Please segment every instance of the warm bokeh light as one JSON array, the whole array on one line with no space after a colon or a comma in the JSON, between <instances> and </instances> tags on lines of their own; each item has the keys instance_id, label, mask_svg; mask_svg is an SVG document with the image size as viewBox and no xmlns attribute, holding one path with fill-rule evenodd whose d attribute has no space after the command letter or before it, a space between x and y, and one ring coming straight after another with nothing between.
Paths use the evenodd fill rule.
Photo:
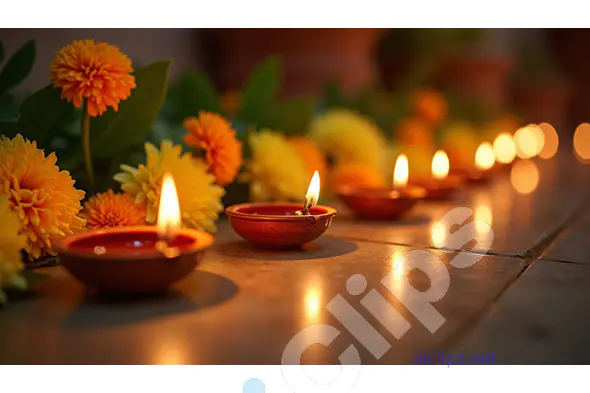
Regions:
<instances>
[{"instance_id":1,"label":"warm bokeh light","mask_svg":"<svg viewBox=\"0 0 590 393\"><path fill-rule=\"evenodd\" d=\"M486 205L480 205L475 208L474 216L476 231L480 234L484 234L488 232L492 224L492 212L490 207Z\"/></svg>"},{"instance_id":2,"label":"warm bokeh light","mask_svg":"<svg viewBox=\"0 0 590 393\"><path fill-rule=\"evenodd\" d=\"M431 226L431 236L432 242L435 247L442 247L446 245L446 234L447 232L446 227L443 223L439 222L437 222Z\"/></svg>"},{"instance_id":3,"label":"warm bokeh light","mask_svg":"<svg viewBox=\"0 0 590 393\"><path fill-rule=\"evenodd\" d=\"M170 174L166 173L163 178L159 206L157 224L158 236L167 240L173 240L177 230L181 224L181 217L178 197L174 181Z\"/></svg>"},{"instance_id":4,"label":"warm bokeh light","mask_svg":"<svg viewBox=\"0 0 590 393\"><path fill-rule=\"evenodd\" d=\"M321 321L322 295L322 281L320 277L316 275L313 275L305 280L304 300L304 313L302 321L305 327L316 324Z\"/></svg>"},{"instance_id":5,"label":"warm bokeh light","mask_svg":"<svg viewBox=\"0 0 590 393\"><path fill-rule=\"evenodd\" d=\"M478 148L476 152L475 159L475 163L477 167L482 170L487 170L493 167L495 161L495 157L492 146L489 142L483 142Z\"/></svg>"},{"instance_id":6,"label":"warm bokeh light","mask_svg":"<svg viewBox=\"0 0 590 393\"><path fill-rule=\"evenodd\" d=\"M539 181L539 172L535 162L528 160L522 160L515 163L511 169L511 174L510 176L512 185L517 192L524 195L529 194L537 188Z\"/></svg>"},{"instance_id":7,"label":"warm bokeh light","mask_svg":"<svg viewBox=\"0 0 590 393\"><path fill-rule=\"evenodd\" d=\"M409 173L408 160L406 155L401 154L397 159L395 164L393 178L393 187L397 189L405 187L408 181Z\"/></svg>"},{"instance_id":8,"label":"warm bokeh light","mask_svg":"<svg viewBox=\"0 0 590 393\"><path fill-rule=\"evenodd\" d=\"M449 160L447 155L444 151L440 150L435 153L433 157L431 166L432 176L436 179L441 180L447 177L449 170Z\"/></svg>"},{"instance_id":9,"label":"warm bokeh light","mask_svg":"<svg viewBox=\"0 0 590 393\"><path fill-rule=\"evenodd\" d=\"M581 123L576 129L573 140L574 151L578 159L583 162L587 162L590 161L590 123Z\"/></svg>"},{"instance_id":10,"label":"warm bokeh light","mask_svg":"<svg viewBox=\"0 0 590 393\"><path fill-rule=\"evenodd\" d=\"M514 136L514 140L516 144L518 158L519 157L524 159L533 157L540 153L544 145L544 134L542 129L538 125L530 124L517 130Z\"/></svg>"},{"instance_id":11,"label":"warm bokeh light","mask_svg":"<svg viewBox=\"0 0 590 393\"><path fill-rule=\"evenodd\" d=\"M515 143L511 134L507 132L503 132L498 135L495 139L493 145L493 149L496 160L500 163L505 164L509 164L515 159L516 155L516 147Z\"/></svg>"},{"instance_id":12,"label":"warm bokeh light","mask_svg":"<svg viewBox=\"0 0 590 393\"><path fill-rule=\"evenodd\" d=\"M558 134L554 127L548 123L544 122L539 124L539 126L543 132L544 136L544 144L542 149L539 153L539 157L546 159L552 158L556 154L558 150L559 143L559 139Z\"/></svg>"},{"instance_id":13,"label":"warm bokeh light","mask_svg":"<svg viewBox=\"0 0 590 393\"><path fill-rule=\"evenodd\" d=\"M305 198L307 203L306 207L310 208L316 206L319 199L320 187L320 179L318 171L316 170L313 175L308 188Z\"/></svg>"}]
</instances>

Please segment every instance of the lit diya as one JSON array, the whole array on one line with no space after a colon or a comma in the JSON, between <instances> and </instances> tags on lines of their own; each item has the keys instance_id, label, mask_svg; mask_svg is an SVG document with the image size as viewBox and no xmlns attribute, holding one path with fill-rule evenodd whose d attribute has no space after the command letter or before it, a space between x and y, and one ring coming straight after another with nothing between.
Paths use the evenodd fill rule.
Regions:
<instances>
[{"instance_id":1,"label":"lit diya","mask_svg":"<svg viewBox=\"0 0 590 393\"><path fill-rule=\"evenodd\" d=\"M463 176L456 174L449 174L449 160L447 155L443 150L438 150L433 157L431 167L431 177L421 176L423 177L418 177L414 176L410 177L410 184L422 187L427 191L425 199L430 200L440 200L448 198L463 182Z\"/></svg>"},{"instance_id":2,"label":"lit diya","mask_svg":"<svg viewBox=\"0 0 590 393\"><path fill-rule=\"evenodd\" d=\"M397 159L394 169L393 182L393 188L361 187L341 187L336 192L337 196L359 217L368 220L384 220L395 219L412 208L416 203L425 198L427 191L423 187L407 184L409 175L408 161L406 155L402 154Z\"/></svg>"},{"instance_id":3,"label":"lit diya","mask_svg":"<svg viewBox=\"0 0 590 393\"><path fill-rule=\"evenodd\" d=\"M173 283L188 275L202 259L204 252L215 240L207 232L180 227L181 223L179 203L174 182L170 175L164 175L158 214L157 226L137 226L96 230L85 232L67 237L57 246L60 260L64 267L75 277L88 286L103 292L120 293L149 293L165 290Z\"/></svg>"},{"instance_id":4,"label":"lit diya","mask_svg":"<svg viewBox=\"0 0 590 393\"><path fill-rule=\"evenodd\" d=\"M489 180L496 160L493 148L491 144L486 142L480 144L475 154L475 166L471 168L457 171L462 175L470 182L484 182Z\"/></svg>"},{"instance_id":5,"label":"lit diya","mask_svg":"<svg viewBox=\"0 0 590 393\"><path fill-rule=\"evenodd\" d=\"M320 180L319 173L315 171L306 194L303 205L297 203L277 202L248 203L229 206L226 211L230 224L237 234L248 241L263 248L282 249L296 248L317 238L323 234L331 224L333 218L336 213L336 209L326 206L317 205L320 189Z\"/></svg>"}]
</instances>

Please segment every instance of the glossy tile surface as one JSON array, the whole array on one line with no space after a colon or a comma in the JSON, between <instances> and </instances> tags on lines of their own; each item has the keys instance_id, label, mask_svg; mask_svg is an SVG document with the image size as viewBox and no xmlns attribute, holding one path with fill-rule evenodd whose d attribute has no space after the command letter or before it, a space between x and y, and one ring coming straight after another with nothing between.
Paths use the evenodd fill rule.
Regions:
<instances>
[{"instance_id":1,"label":"glossy tile surface","mask_svg":"<svg viewBox=\"0 0 590 393\"><path fill-rule=\"evenodd\" d=\"M333 236L422 247L446 248L444 232L449 232L447 220L437 224L445 215L457 207L469 208L472 212L472 218L484 221L491 225L493 232L493 243L490 250L492 253L525 256L534 252L534 248L553 235L570 220L588 200L590 189L590 167L578 163L571 157L562 155L562 157L549 160L535 160L534 165L538 171L539 179L536 187L527 194L522 194L524 185L531 181L535 173L529 173L531 167L527 166L513 179L509 170L496 176L490 183L470 186L456 194L449 202L423 202L403 218L395 222L375 222L358 220L343 205L336 203L340 211L329 233ZM471 232L474 239L481 242L491 235L489 227L483 224L473 225ZM466 247L478 250L477 244Z\"/></svg>"},{"instance_id":2,"label":"glossy tile surface","mask_svg":"<svg viewBox=\"0 0 590 393\"><path fill-rule=\"evenodd\" d=\"M217 244L207 255L201 268L167 294L148 299L117 301L88 293L60 267L43 269L52 278L39 285L39 295L15 302L0 314L0 363L103 363L258 364L280 364L283 350L294 335L306 327L318 323L331 325L342 332L327 349L318 344L303 352L304 363L337 363L339 355L351 344L356 347L364 363L411 363L415 353L436 345L456 330L502 291L522 271L522 261L498 257L484 257L471 267L459 269L449 265L449 256L438 252L427 261L427 267L439 269L429 275L414 271L408 275L411 284L419 290L428 290L430 283L442 283L448 273L450 280L448 291L434 306L443 318L442 326L433 334L389 294L380 282L394 266L398 269L384 281L404 293L412 288L403 278L404 255L410 248L351 241L327 237L299 252L274 252L257 250L238 240L227 228L223 229ZM339 293L351 306L339 311L345 314L354 308L363 316L362 333L355 338L343 327L356 328L338 321L325 307ZM346 281L355 273L366 277L366 290L355 297L347 292ZM391 299L372 302L375 317L359 302L374 288ZM410 328L398 341L378 320L387 325ZM328 331L306 331L304 338L313 341L328 337ZM394 321L391 306L398 310L404 320Z\"/></svg>"},{"instance_id":3,"label":"glossy tile surface","mask_svg":"<svg viewBox=\"0 0 590 393\"><path fill-rule=\"evenodd\" d=\"M501 298L485 317L463 338L449 348L446 352L464 353L495 352L497 363L502 364L588 364L590 360L590 319L587 314L590 307L590 265L567 263L551 261L536 261Z\"/></svg>"}]
</instances>

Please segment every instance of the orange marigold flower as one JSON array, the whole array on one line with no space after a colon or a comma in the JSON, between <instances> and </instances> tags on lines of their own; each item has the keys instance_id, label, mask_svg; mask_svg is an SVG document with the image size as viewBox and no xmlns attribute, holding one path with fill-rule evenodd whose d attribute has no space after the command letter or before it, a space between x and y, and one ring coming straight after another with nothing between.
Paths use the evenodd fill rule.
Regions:
<instances>
[{"instance_id":1,"label":"orange marigold flower","mask_svg":"<svg viewBox=\"0 0 590 393\"><path fill-rule=\"evenodd\" d=\"M434 131L430 124L419 118L412 118L404 118L398 123L395 129L395 138L399 145L405 147L418 147L431 150L434 149L435 142L434 137Z\"/></svg>"},{"instance_id":2,"label":"orange marigold flower","mask_svg":"<svg viewBox=\"0 0 590 393\"><path fill-rule=\"evenodd\" d=\"M48 253L55 254L53 248L55 240L81 230L85 224L85 220L77 216L82 208L80 202L85 195L84 191L78 190L73 186L75 182L67 171L60 170L56 165L57 158L54 152L46 157L43 151L37 148L36 143L26 140L19 134L12 139L0 135L0 194L7 195L12 210L16 212L22 224L22 232L27 238L25 249L31 259L38 258Z\"/></svg>"},{"instance_id":3,"label":"orange marigold flower","mask_svg":"<svg viewBox=\"0 0 590 393\"><path fill-rule=\"evenodd\" d=\"M135 204L134 199L130 195L121 193L115 194L111 189L107 192L98 194L90 198L85 204L81 216L87 219L87 227L93 229L119 227L138 225L142 225L146 223L146 214L145 207Z\"/></svg>"},{"instance_id":4,"label":"orange marigold flower","mask_svg":"<svg viewBox=\"0 0 590 393\"><path fill-rule=\"evenodd\" d=\"M327 167L326 159L324 155L315 144L305 137L298 136L288 137L288 141L291 146L295 148L304 161L304 163L310 178L311 178L316 170L319 172L320 178L325 178Z\"/></svg>"},{"instance_id":5,"label":"orange marigold flower","mask_svg":"<svg viewBox=\"0 0 590 393\"><path fill-rule=\"evenodd\" d=\"M440 124L446 119L448 111L447 104L444 96L437 90L430 88L423 88L413 92L410 103L413 113L431 124Z\"/></svg>"},{"instance_id":6,"label":"orange marigold flower","mask_svg":"<svg viewBox=\"0 0 590 393\"><path fill-rule=\"evenodd\" d=\"M102 115L110 105L117 112L119 102L128 98L131 93L131 89L136 87L135 78L130 74L133 70L130 59L115 46L100 42L96 43L92 40L76 41L58 51L50 66L50 79L55 82L55 86L62 89L61 96L78 108L83 104L85 98L88 104L88 113L92 116Z\"/></svg>"},{"instance_id":7,"label":"orange marigold flower","mask_svg":"<svg viewBox=\"0 0 590 393\"><path fill-rule=\"evenodd\" d=\"M371 167L365 164L355 163L347 163L336 166L333 172L331 178L332 189L337 189L343 187L381 187L385 186L384 176Z\"/></svg>"},{"instance_id":8,"label":"orange marigold flower","mask_svg":"<svg viewBox=\"0 0 590 393\"><path fill-rule=\"evenodd\" d=\"M188 145L198 148L204 149L206 153L205 159L209 166L209 171L215 176L217 184L222 186L232 183L237 175L242 163L242 143L236 139L236 133L232 128L229 122L218 114L201 111L198 118L192 117L185 119L183 125L188 133L183 137L183 141Z\"/></svg>"}]
</instances>

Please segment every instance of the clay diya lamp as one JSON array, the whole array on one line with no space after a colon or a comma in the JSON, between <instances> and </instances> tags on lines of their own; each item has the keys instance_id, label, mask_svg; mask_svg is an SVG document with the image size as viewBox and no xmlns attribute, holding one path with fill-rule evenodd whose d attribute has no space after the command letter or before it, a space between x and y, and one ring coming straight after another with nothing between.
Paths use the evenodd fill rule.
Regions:
<instances>
[{"instance_id":1,"label":"clay diya lamp","mask_svg":"<svg viewBox=\"0 0 590 393\"><path fill-rule=\"evenodd\" d=\"M105 229L85 232L64 238L57 246L60 262L73 276L86 285L102 292L126 294L138 294L158 292L168 289L172 284L188 275L202 259L205 250L213 244L213 236L203 231L184 228L180 228L180 213L173 179L167 175L164 179L157 226L141 226Z\"/></svg>"},{"instance_id":2,"label":"clay diya lamp","mask_svg":"<svg viewBox=\"0 0 590 393\"><path fill-rule=\"evenodd\" d=\"M341 187L336 191L336 195L360 218L368 220L391 220L396 219L409 210L426 197L427 191L422 187L407 184L409 172L407 157L403 154L398 157L395 165L394 174L393 188L361 187Z\"/></svg>"},{"instance_id":3,"label":"clay diya lamp","mask_svg":"<svg viewBox=\"0 0 590 393\"><path fill-rule=\"evenodd\" d=\"M286 249L297 248L318 238L328 229L337 211L332 207L316 205L319 197L320 181L317 170L312 178L303 206L299 203L277 202L248 203L229 206L226 210L230 225L236 233L249 242L259 247L273 249Z\"/></svg>"},{"instance_id":4,"label":"clay diya lamp","mask_svg":"<svg viewBox=\"0 0 590 393\"><path fill-rule=\"evenodd\" d=\"M444 151L440 150L433 155L431 169L432 173L430 177L426 176L419 176L421 177L412 176L409 180L410 185L418 186L426 189L427 193L425 199L428 200L443 200L448 198L463 184L464 180L463 176L455 173L453 174L449 174L449 161L448 157Z\"/></svg>"},{"instance_id":5,"label":"clay diya lamp","mask_svg":"<svg viewBox=\"0 0 590 393\"><path fill-rule=\"evenodd\" d=\"M492 145L485 141L484 143L480 144L475 155L475 166L454 171L454 173L464 176L467 181L473 183L480 183L489 181L491 179L491 175L494 173L493 169L495 162L495 157Z\"/></svg>"}]
</instances>

